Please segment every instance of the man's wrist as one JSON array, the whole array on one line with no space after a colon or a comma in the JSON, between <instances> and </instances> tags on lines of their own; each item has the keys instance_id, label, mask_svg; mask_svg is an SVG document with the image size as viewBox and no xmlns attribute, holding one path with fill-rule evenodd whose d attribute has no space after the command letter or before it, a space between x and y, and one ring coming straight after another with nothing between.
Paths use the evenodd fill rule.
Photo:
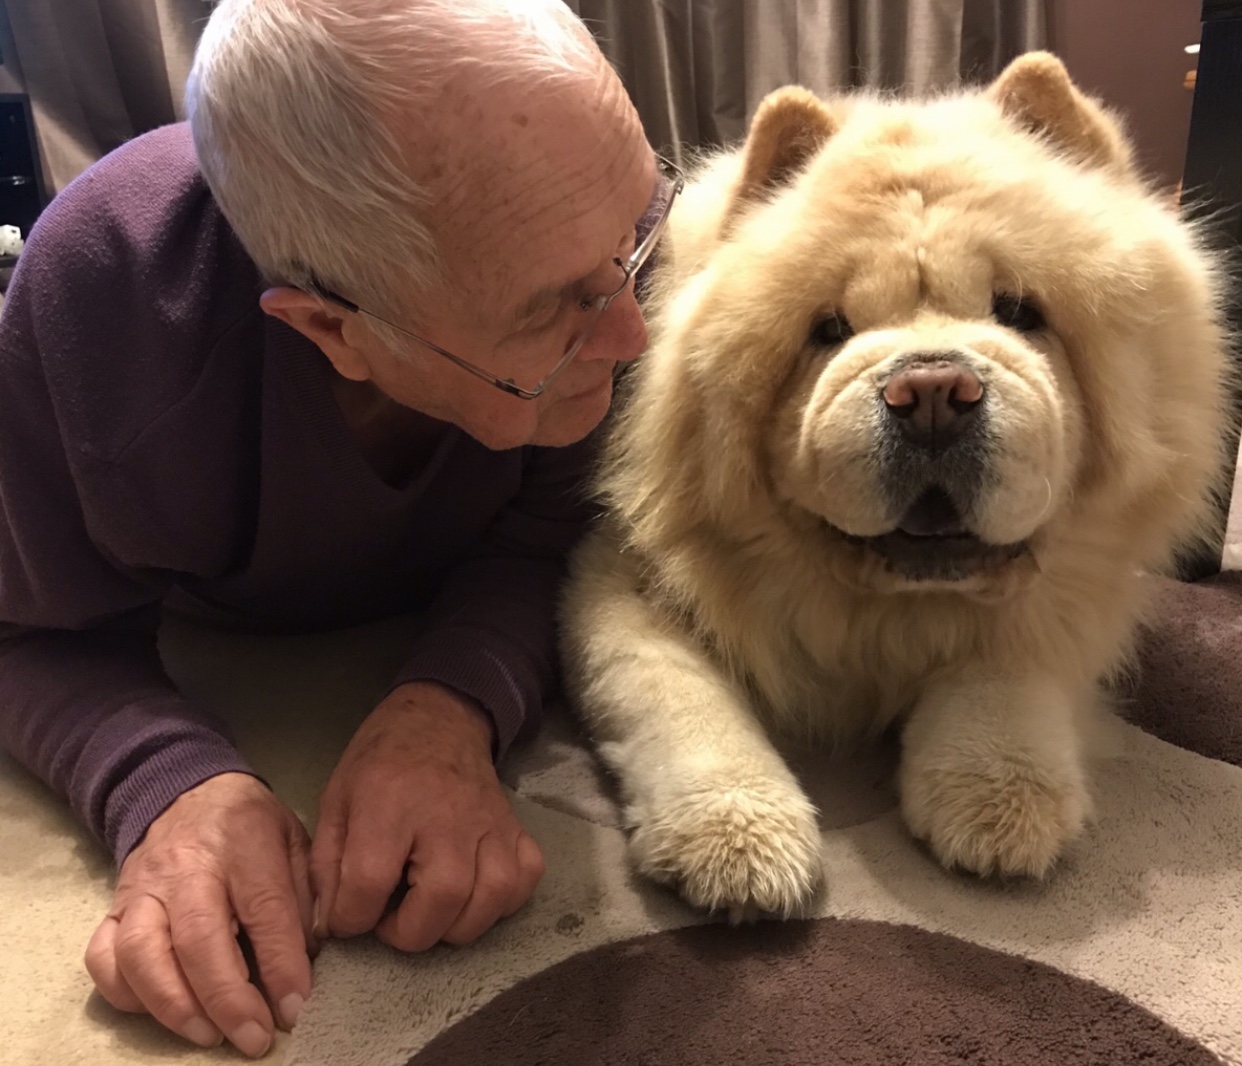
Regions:
<instances>
[{"instance_id":1,"label":"man's wrist","mask_svg":"<svg viewBox=\"0 0 1242 1066\"><path fill-rule=\"evenodd\" d=\"M490 754L495 752L497 733L494 719L476 699L449 686L436 681L418 680L403 683L395 687L386 699L421 713L433 713L441 723L461 726L475 736Z\"/></svg>"}]
</instances>

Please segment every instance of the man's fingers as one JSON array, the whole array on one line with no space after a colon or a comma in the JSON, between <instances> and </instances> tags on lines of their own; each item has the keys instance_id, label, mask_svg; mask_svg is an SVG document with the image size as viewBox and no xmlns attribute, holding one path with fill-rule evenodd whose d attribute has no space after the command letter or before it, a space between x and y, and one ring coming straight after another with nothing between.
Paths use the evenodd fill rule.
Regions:
<instances>
[{"instance_id":1,"label":"man's fingers","mask_svg":"<svg viewBox=\"0 0 1242 1066\"><path fill-rule=\"evenodd\" d=\"M327 919L331 934L348 937L374 930L384 913L394 889L402 879L409 851L410 833L404 827L392 825L389 818L377 819L372 810L365 818L352 811L340 861L335 893ZM320 896L320 922L324 920L325 897Z\"/></svg>"},{"instance_id":2,"label":"man's fingers","mask_svg":"<svg viewBox=\"0 0 1242 1066\"><path fill-rule=\"evenodd\" d=\"M113 1007L126 1012L147 1012L146 1007L132 989L120 970L116 954L116 939L120 924L120 918L110 915L96 929L87 946L85 957L86 968L100 993Z\"/></svg>"},{"instance_id":3,"label":"man's fingers","mask_svg":"<svg viewBox=\"0 0 1242 1066\"><path fill-rule=\"evenodd\" d=\"M302 1007L311 990L311 973L307 947L307 930L302 916L308 917L309 903L299 899L296 872L281 864L274 868L258 867L244 876L233 888L233 902L249 939L257 965L261 984L279 1024L289 1030L295 1025Z\"/></svg>"},{"instance_id":4,"label":"man's fingers","mask_svg":"<svg viewBox=\"0 0 1242 1066\"><path fill-rule=\"evenodd\" d=\"M503 913L505 917L512 915L528 901L545 873L546 863L540 847L533 837L523 830L519 832L517 842L517 857L519 872L518 882L508 908Z\"/></svg>"},{"instance_id":5,"label":"man's fingers","mask_svg":"<svg viewBox=\"0 0 1242 1066\"><path fill-rule=\"evenodd\" d=\"M139 896L130 903L120 918L114 939L115 957L119 971L145 1009L166 1027L201 1046L215 1046L221 1042L221 1031L209 1018L178 963L173 947L169 917L161 903L150 896Z\"/></svg>"},{"instance_id":6,"label":"man's fingers","mask_svg":"<svg viewBox=\"0 0 1242 1066\"><path fill-rule=\"evenodd\" d=\"M534 844L517 845L520 832L490 759L493 729L487 716L474 701L436 684L407 683L393 690L368 717L351 740L326 789L312 852L312 874L318 890L319 930L346 937L371 930L399 950L418 951L433 946L452 928L455 938L470 939L525 901L542 871L542 860ZM480 871L479 847L484 840L484 857Z\"/></svg>"},{"instance_id":7,"label":"man's fingers","mask_svg":"<svg viewBox=\"0 0 1242 1066\"><path fill-rule=\"evenodd\" d=\"M169 906L168 917L172 948L189 985L210 1020L244 1054L254 1057L264 1055L271 1045L273 1031L272 1017L261 993L249 980L248 968L231 925L233 914L222 884L208 881L201 884L192 897L176 899Z\"/></svg>"},{"instance_id":8,"label":"man's fingers","mask_svg":"<svg viewBox=\"0 0 1242 1066\"><path fill-rule=\"evenodd\" d=\"M249 774L221 774L182 794L148 829L145 839L129 854L121 868L113 910L91 938L86 955L87 967L104 997L122 1009L149 1011L160 1023L198 1044L213 1045L226 1038L244 1053L257 1058L271 1048L274 1010L291 1019L311 988L307 949L312 902L307 870L307 837L297 818ZM276 1005L271 1010L251 978L251 965Z\"/></svg>"},{"instance_id":9,"label":"man's fingers","mask_svg":"<svg viewBox=\"0 0 1242 1066\"><path fill-rule=\"evenodd\" d=\"M315 897L310 870L310 840L298 821L296 836L290 841L289 852L290 869L298 903L298 915L302 928L306 953L310 959L315 959L320 949L320 939L314 928L315 912Z\"/></svg>"},{"instance_id":10,"label":"man's fingers","mask_svg":"<svg viewBox=\"0 0 1242 1066\"><path fill-rule=\"evenodd\" d=\"M542 875L544 867L542 854L536 842L526 832L519 832L513 844L502 843L495 835L484 838L479 847L474 890L468 903L441 938L448 943L465 944L474 941L500 919L516 912L529 898Z\"/></svg>"},{"instance_id":11,"label":"man's fingers","mask_svg":"<svg viewBox=\"0 0 1242 1066\"><path fill-rule=\"evenodd\" d=\"M309 865L310 881L313 898L311 914L312 932L317 939L325 939L332 934L331 919L340 881L340 866L346 842L346 812L342 809L328 809L328 795L325 795L310 852Z\"/></svg>"},{"instance_id":12,"label":"man's fingers","mask_svg":"<svg viewBox=\"0 0 1242 1066\"><path fill-rule=\"evenodd\" d=\"M511 844L493 833L480 840L473 857L457 842L444 838L424 843L414 857L409 875L410 889L398 909L381 922L376 931L380 939L403 951L421 951L442 940L458 945L474 941L501 918L517 911L529 898L545 870L543 856L535 840L521 830Z\"/></svg>"},{"instance_id":13,"label":"man's fingers","mask_svg":"<svg viewBox=\"0 0 1242 1066\"><path fill-rule=\"evenodd\" d=\"M493 835L488 835L480 841L477 853L474 885L469 899L456 918L442 933L441 939L449 943L464 944L476 939L499 919L509 906L518 876L515 850L512 845L507 846Z\"/></svg>"},{"instance_id":14,"label":"man's fingers","mask_svg":"<svg viewBox=\"0 0 1242 1066\"><path fill-rule=\"evenodd\" d=\"M477 857L477 845L470 846L451 838L439 837L434 840L422 842L411 861L408 876L410 888L395 912L387 916L376 928L377 937L399 950L414 952L427 949L440 941L457 920L470 900L475 888Z\"/></svg>"}]
</instances>

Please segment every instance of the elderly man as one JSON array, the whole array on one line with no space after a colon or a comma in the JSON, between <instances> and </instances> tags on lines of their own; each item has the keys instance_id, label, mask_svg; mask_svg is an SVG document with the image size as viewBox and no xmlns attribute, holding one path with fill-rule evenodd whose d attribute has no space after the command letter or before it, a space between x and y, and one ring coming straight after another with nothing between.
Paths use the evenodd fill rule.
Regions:
<instances>
[{"instance_id":1,"label":"elderly man","mask_svg":"<svg viewBox=\"0 0 1242 1066\"><path fill-rule=\"evenodd\" d=\"M86 964L101 993L119 1009L144 1012L202 1046L227 1039L253 1057L269 1049L274 1025L292 1026L310 989L315 937L374 932L402 950L469 941L525 903L543 871L540 850L511 813L493 765L536 714L551 674L553 605L564 553L579 532L585 439L607 412L615 364L638 356L646 339L631 280L659 234L677 177L655 159L620 83L579 23L555 0L224 0L206 26L187 91L190 122L138 137L93 167L51 204L31 238L9 292L0 333L0 734L7 749L60 792L113 852L120 867L113 905L87 947ZM325 627L418 609L426 622L405 666L349 744L323 793L315 839L253 774L214 720L186 701L162 672L154 641L160 610L257 627ZM260 984L249 983L238 931L251 942ZM391 913L388 898L407 879L409 892Z\"/></svg>"}]
</instances>

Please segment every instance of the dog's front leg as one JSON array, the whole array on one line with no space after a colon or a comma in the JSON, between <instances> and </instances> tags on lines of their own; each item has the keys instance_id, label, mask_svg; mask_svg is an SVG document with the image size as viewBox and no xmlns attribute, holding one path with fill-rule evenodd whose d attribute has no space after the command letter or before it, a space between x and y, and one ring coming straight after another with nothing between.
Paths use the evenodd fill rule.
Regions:
<instances>
[{"instance_id":1,"label":"dog's front leg","mask_svg":"<svg viewBox=\"0 0 1242 1066\"><path fill-rule=\"evenodd\" d=\"M904 731L900 783L902 810L910 830L929 845L944 866L964 868L980 874L1044 876L1092 813L1085 766L1084 725L1093 693L1075 692L1047 677L1002 678L973 675L933 684L919 701Z\"/></svg>"},{"instance_id":2,"label":"dog's front leg","mask_svg":"<svg viewBox=\"0 0 1242 1066\"><path fill-rule=\"evenodd\" d=\"M563 645L569 691L592 732L601 756L619 778L624 795L633 856L641 873L674 886L694 905L727 912L734 921L768 912L789 916L800 911L813 896L821 878L820 839L814 809L748 705L744 694L683 629L658 615L639 591L631 565L598 533L580 549L563 611Z\"/></svg>"}]
</instances>

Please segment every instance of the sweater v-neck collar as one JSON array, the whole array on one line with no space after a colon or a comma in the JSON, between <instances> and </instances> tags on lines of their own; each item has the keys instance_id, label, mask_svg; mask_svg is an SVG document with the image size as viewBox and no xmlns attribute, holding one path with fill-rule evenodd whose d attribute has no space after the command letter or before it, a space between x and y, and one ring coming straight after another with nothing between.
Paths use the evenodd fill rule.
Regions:
<instances>
[{"instance_id":1,"label":"sweater v-neck collar","mask_svg":"<svg viewBox=\"0 0 1242 1066\"><path fill-rule=\"evenodd\" d=\"M349 428L332 389L333 368L321 351L298 332L278 320L266 317L266 351L278 362L279 376L293 414L322 449L333 471L354 489L390 502L407 501L420 495L461 440L462 430L449 425L432 450L423 469L403 484L393 485L385 481L367 459Z\"/></svg>"}]
</instances>

